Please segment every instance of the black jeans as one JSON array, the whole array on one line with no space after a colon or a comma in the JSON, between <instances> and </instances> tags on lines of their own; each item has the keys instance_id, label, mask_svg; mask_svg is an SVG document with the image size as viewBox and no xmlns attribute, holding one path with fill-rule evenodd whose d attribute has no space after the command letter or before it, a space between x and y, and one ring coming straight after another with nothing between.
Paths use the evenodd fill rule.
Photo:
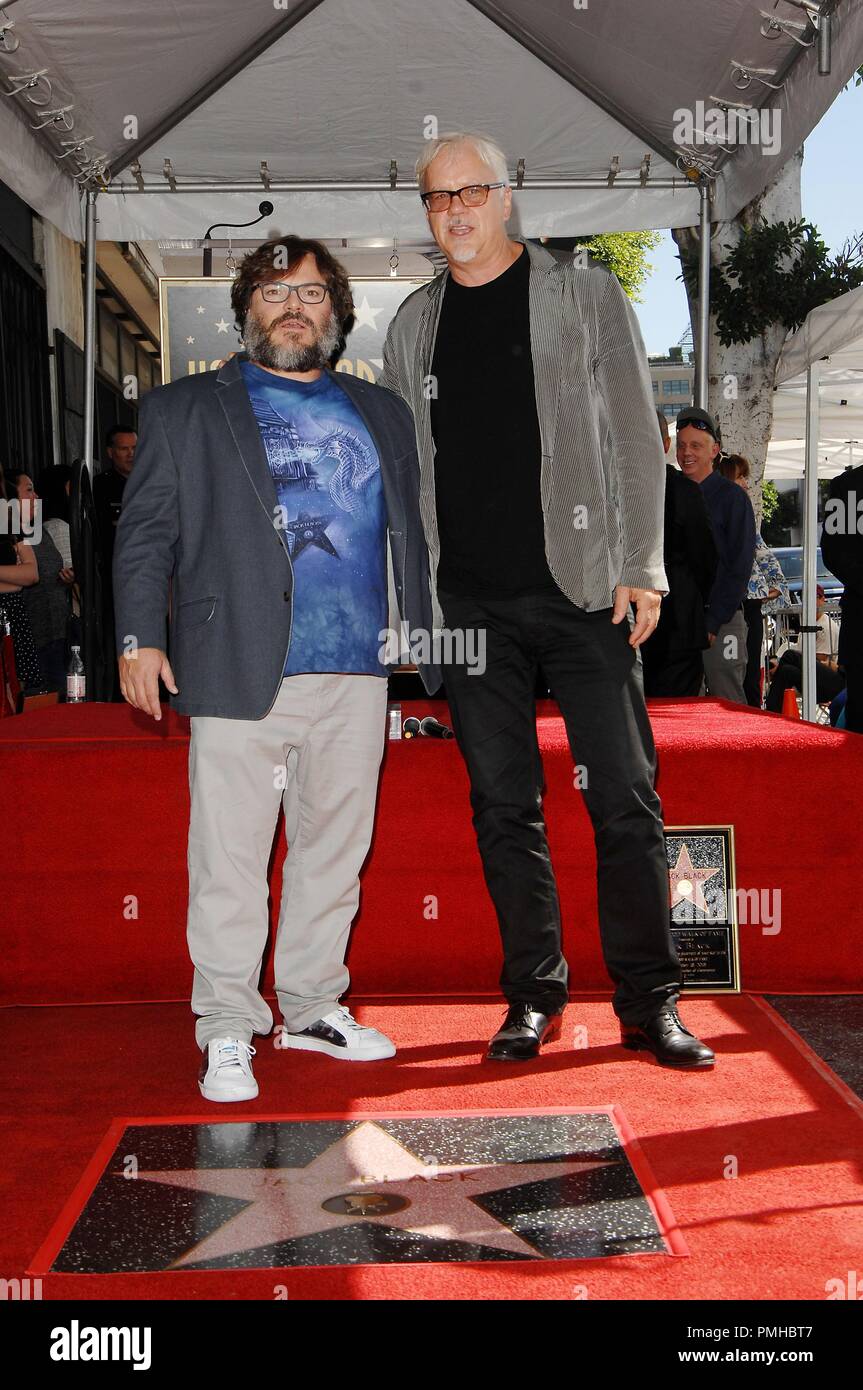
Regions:
<instances>
[{"instance_id":1,"label":"black jeans","mask_svg":"<svg viewBox=\"0 0 863 1390\"><path fill-rule=\"evenodd\" d=\"M485 631L485 670L481 675L459 661L445 665L444 673L453 726L470 775L473 819L486 882L498 916L504 956L500 985L508 1002L529 1002L546 1013L558 1012L567 1001L567 966L561 951L560 909L542 812L543 772L536 731L535 680L540 665L559 705L574 762L586 768L584 795L596 842L599 922L604 961L615 987L613 1008L626 1024L641 1024L678 997L682 977L669 926L669 887L660 802L654 790L656 753L644 701L641 664L629 642L630 623L611 624L611 608L588 614L561 594L552 592L500 601L439 594L447 628Z\"/></svg>"},{"instance_id":2,"label":"black jeans","mask_svg":"<svg viewBox=\"0 0 863 1390\"><path fill-rule=\"evenodd\" d=\"M701 649L695 648L677 651L671 650L666 646L651 650L658 634L654 633L643 645L641 649L644 694L646 698L695 697L699 695L704 675Z\"/></svg>"}]
</instances>

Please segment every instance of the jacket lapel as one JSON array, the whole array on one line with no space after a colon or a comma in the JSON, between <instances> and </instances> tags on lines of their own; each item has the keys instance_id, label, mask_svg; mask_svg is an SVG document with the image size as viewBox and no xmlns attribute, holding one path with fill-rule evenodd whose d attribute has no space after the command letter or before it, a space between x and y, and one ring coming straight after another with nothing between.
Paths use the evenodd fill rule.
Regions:
<instances>
[{"instance_id":1,"label":"jacket lapel","mask_svg":"<svg viewBox=\"0 0 863 1390\"><path fill-rule=\"evenodd\" d=\"M543 459L553 460L559 397L562 325L562 296L563 278L558 272L558 262L543 248L526 243L526 252L531 258L529 285L529 304L531 351L533 365L535 393Z\"/></svg>"},{"instance_id":2,"label":"jacket lapel","mask_svg":"<svg viewBox=\"0 0 863 1390\"><path fill-rule=\"evenodd\" d=\"M276 509L279 505L274 481L268 463L266 451L239 364L244 356L239 354L231 358L218 372L216 394L248 479L272 525L276 518ZM283 528L279 527L277 532L287 553L288 549Z\"/></svg>"},{"instance_id":3,"label":"jacket lapel","mask_svg":"<svg viewBox=\"0 0 863 1390\"><path fill-rule=\"evenodd\" d=\"M430 397L426 389L426 383L431 373L434 348L444 292L449 276L448 269L431 282L417 330L417 342L412 364L412 380L409 399L421 403L421 408L414 413L419 430L419 456L421 480L424 486L434 491L434 458L435 448L432 435L430 413Z\"/></svg>"}]
</instances>

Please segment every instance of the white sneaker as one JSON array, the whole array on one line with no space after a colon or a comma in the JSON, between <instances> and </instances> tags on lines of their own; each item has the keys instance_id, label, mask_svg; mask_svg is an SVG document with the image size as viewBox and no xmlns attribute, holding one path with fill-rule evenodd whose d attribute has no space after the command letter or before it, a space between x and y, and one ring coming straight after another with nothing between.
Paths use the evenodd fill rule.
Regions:
<instances>
[{"instance_id":1,"label":"white sneaker","mask_svg":"<svg viewBox=\"0 0 863 1390\"><path fill-rule=\"evenodd\" d=\"M301 1032L292 1033L284 1028L280 1035L280 1047L321 1052L341 1060L358 1061L369 1061L392 1057L396 1052L395 1046L390 1039L375 1029L361 1025L353 1017L348 1009L340 1005Z\"/></svg>"},{"instance_id":2,"label":"white sneaker","mask_svg":"<svg viewBox=\"0 0 863 1390\"><path fill-rule=\"evenodd\" d=\"M242 1040L227 1037L210 1041L204 1053L199 1076L199 1087L205 1099L215 1102L234 1102L254 1099L258 1094L259 1089L253 1074L250 1060L256 1049Z\"/></svg>"}]
</instances>

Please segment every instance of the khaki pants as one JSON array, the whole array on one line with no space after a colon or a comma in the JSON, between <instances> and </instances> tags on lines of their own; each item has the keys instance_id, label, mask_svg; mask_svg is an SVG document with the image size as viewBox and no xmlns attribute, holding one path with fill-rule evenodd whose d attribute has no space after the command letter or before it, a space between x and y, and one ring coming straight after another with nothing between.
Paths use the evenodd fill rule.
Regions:
<instances>
[{"instance_id":1,"label":"khaki pants","mask_svg":"<svg viewBox=\"0 0 863 1390\"><path fill-rule=\"evenodd\" d=\"M268 868L280 803L284 806L287 844L274 961L277 996L287 1029L298 1032L331 1010L350 983L345 958L350 930L359 902L359 873L370 844L386 725L387 679L371 675L307 674L285 677L273 708L261 721L192 716L189 761L191 808L188 848L189 898L187 937L194 970L192 1009L197 1018L196 1040L203 1050L214 1037L233 1036L250 1043L253 1033L269 1033L273 1014L257 989L268 932Z\"/></svg>"},{"instance_id":2,"label":"khaki pants","mask_svg":"<svg viewBox=\"0 0 863 1390\"><path fill-rule=\"evenodd\" d=\"M729 621L721 626L713 646L703 650L702 655L706 688L708 695L742 704L748 703L744 688L748 659L748 630L743 610L738 610Z\"/></svg>"}]
</instances>

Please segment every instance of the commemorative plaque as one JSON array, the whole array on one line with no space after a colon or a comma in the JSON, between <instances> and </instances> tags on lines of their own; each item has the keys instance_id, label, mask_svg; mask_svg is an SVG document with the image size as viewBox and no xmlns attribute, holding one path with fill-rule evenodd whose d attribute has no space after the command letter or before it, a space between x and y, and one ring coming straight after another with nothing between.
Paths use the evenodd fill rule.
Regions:
<instances>
[{"instance_id":1,"label":"commemorative plaque","mask_svg":"<svg viewBox=\"0 0 863 1390\"><path fill-rule=\"evenodd\" d=\"M683 993L736 993L740 991L739 945L733 826L665 827L665 836L669 881L669 906L671 930L683 972Z\"/></svg>"}]
</instances>

